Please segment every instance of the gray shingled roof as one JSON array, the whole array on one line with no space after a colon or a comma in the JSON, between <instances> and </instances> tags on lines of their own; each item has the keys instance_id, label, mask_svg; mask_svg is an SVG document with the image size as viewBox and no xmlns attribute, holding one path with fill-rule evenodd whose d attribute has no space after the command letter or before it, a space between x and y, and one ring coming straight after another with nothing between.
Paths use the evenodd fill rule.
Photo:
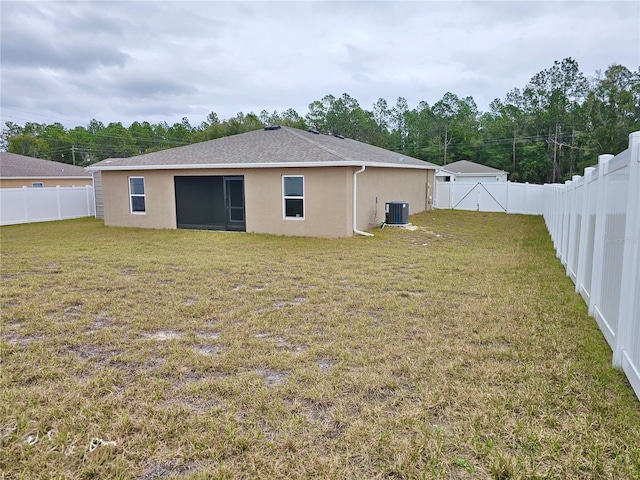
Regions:
<instances>
[{"instance_id":1,"label":"gray shingled roof","mask_svg":"<svg viewBox=\"0 0 640 480\"><path fill-rule=\"evenodd\" d=\"M452 173L463 174L498 174L507 173L507 172L484 165L469 161L465 160L455 162L443 166L442 169Z\"/></svg>"},{"instance_id":2,"label":"gray shingled roof","mask_svg":"<svg viewBox=\"0 0 640 480\"><path fill-rule=\"evenodd\" d=\"M292 128L284 127L274 130L258 130L199 143L127 158L107 159L93 165L88 168L100 170L152 169L159 168L226 168L233 167L246 168L292 166L345 165L359 165L432 169L439 168L436 165L350 139L344 139L322 134L316 134Z\"/></svg>"},{"instance_id":3,"label":"gray shingled roof","mask_svg":"<svg viewBox=\"0 0 640 480\"><path fill-rule=\"evenodd\" d=\"M0 152L0 178L33 178L56 177L91 177L91 173L80 167L52 161L39 159L7 152Z\"/></svg>"}]
</instances>

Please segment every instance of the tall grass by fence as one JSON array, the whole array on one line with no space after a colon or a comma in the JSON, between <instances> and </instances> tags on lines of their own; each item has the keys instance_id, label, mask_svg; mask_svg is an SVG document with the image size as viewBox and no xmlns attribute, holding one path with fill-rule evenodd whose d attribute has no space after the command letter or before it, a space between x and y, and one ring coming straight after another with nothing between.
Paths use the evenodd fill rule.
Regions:
<instances>
[{"instance_id":1,"label":"tall grass by fence","mask_svg":"<svg viewBox=\"0 0 640 480\"><path fill-rule=\"evenodd\" d=\"M76 218L95 215L95 209L93 187L89 186L75 187L62 187L58 186L43 188L8 188L0 189L0 225L6 225L57 220Z\"/></svg>"},{"instance_id":2,"label":"tall grass by fence","mask_svg":"<svg viewBox=\"0 0 640 480\"><path fill-rule=\"evenodd\" d=\"M539 185L508 182L472 182L458 181L450 182L436 181L435 192L435 207L443 209L475 210L486 212L504 212L509 213L542 215L544 210L543 186Z\"/></svg>"},{"instance_id":3,"label":"tall grass by fence","mask_svg":"<svg viewBox=\"0 0 640 480\"><path fill-rule=\"evenodd\" d=\"M575 176L563 185L553 184L544 185L544 218L558 256L589 308L589 313L594 316L613 352L613 365L623 368L636 394L640 399L640 132L633 132L629 138L629 148L618 155L600 155L597 166L585 169L584 176Z\"/></svg>"}]
</instances>

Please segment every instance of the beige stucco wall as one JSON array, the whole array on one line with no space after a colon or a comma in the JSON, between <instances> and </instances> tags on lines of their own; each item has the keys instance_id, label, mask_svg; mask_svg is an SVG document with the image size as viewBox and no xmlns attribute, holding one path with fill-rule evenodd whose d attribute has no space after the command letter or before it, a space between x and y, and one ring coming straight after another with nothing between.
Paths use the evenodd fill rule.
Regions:
<instances>
[{"instance_id":1,"label":"beige stucco wall","mask_svg":"<svg viewBox=\"0 0 640 480\"><path fill-rule=\"evenodd\" d=\"M129 172L102 171L105 225L151 228L176 228L176 214L174 176L198 175L244 176L245 186L246 232L302 236L331 237L343 237L352 235L352 192L354 167L314 167L310 168L274 168L235 170L207 170L203 169L181 170L133 171ZM365 230L384 219L384 202L401 200L410 202L410 214L424 211L427 206L427 177L433 184L433 171L406 169L368 168L358 178L358 229ZM283 218L282 175L304 175L304 204L305 214L304 219ZM142 214L130 214L128 179L131 175L145 177L145 194L146 212ZM375 214L375 196L379 198L377 218Z\"/></svg>"},{"instance_id":2,"label":"beige stucco wall","mask_svg":"<svg viewBox=\"0 0 640 480\"><path fill-rule=\"evenodd\" d=\"M245 184L246 231L250 232L300 236L343 237L351 234L350 221L345 206L349 198L345 190L350 184L350 169L344 168L289 168L285 169L209 170L202 169L192 170L122 171L102 171L102 180L105 225L150 228L177 228L176 217L174 176L205 175L244 176ZM282 175L305 175L304 219L283 219ZM144 214L130 212L128 179L131 175L145 177L145 196L146 210Z\"/></svg>"},{"instance_id":3,"label":"beige stucco wall","mask_svg":"<svg viewBox=\"0 0 640 480\"><path fill-rule=\"evenodd\" d=\"M104 224L110 226L117 226L151 228L164 228L173 229L177 228L173 173L169 171L158 170L152 171L129 172L125 171L108 171L102 172L102 183L104 207ZM147 211L143 213L130 213L129 182L129 177L143 177L145 181L145 205Z\"/></svg>"},{"instance_id":4,"label":"beige stucco wall","mask_svg":"<svg viewBox=\"0 0 640 480\"><path fill-rule=\"evenodd\" d=\"M42 182L45 187L54 187L59 186L64 187L93 185L92 178L76 177L78 178L36 178L22 179L8 178L0 179L0 188L18 188L27 187L31 188L34 182Z\"/></svg>"},{"instance_id":5,"label":"beige stucco wall","mask_svg":"<svg viewBox=\"0 0 640 480\"><path fill-rule=\"evenodd\" d=\"M350 214L345 206L350 203L350 168L343 167L325 168L311 168L263 169L254 169L245 173L245 194L247 229L248 232L303 236L328 237L342 237L351 235ZM283 218L282 175L304 175L304 219Z\"/></svg>"},{"instance_id":6,"label":"beige stucco wall","mask_svg":"<svg viewBox=\"0 0 640 480\"><path fill-rule=\"evenodd\" d=\"M408 201L410 215L433 209L432 200L434 176L435 170L401 169L377 168L367 167L365 171L358 175L357 186L358 191L357 198L357 226L359 230L367 230L381 223L385 218L385 203L395 201Z\"/></svg>"}]
</instances>

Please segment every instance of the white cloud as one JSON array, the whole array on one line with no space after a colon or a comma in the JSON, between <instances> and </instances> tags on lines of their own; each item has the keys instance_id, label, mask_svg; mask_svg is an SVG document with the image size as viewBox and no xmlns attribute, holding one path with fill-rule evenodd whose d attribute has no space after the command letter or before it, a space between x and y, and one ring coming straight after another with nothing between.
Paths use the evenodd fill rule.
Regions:
<instances>
[{"instance_id":1,"label":"white cloud","mask_svg":"<svg viewBox=\"0 0 640 480\"><path fill-rule=\"evenodd\" d=\"M502 98L512 88L522 88L534 74L569 56L577 60L586 75L617 62L635 70L640 64L639 4L635 2L371 2L2 2L2 120L51 122L57 119L119 121L127 125L136 120L177 122L185 115L196 125L211 111L226 119L240 111L281 110L291 107L304 114L309 103L328 94L348 93L369 109L380 96L393 105L398 96L406 97L411 108L423 99L432 105L448 91L463 97L472 95L482 110L496 97Z\"/></svg>"}]
</instances>

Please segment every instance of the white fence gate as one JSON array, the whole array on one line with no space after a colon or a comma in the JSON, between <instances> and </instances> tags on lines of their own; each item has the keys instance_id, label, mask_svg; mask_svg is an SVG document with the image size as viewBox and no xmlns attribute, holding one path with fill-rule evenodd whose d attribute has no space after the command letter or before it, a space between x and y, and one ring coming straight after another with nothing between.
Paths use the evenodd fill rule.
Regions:
<instances>
[{"instance_id":1,"label":"white fence gate","mask_svg":"<svg viewBox=\"0 0 640 480\"><path fill-rule=\"evenodd\" d=\"M622 368L629 380L636 394L640 399L640 132L633 132L629 138L629 148L615 157L611 155L600 155L597 166L585 169L585 177L575 176L563 185L544 185L545 200L544 218L558 256L589 308L589 313L594 316L613 352L613 364Z\"/></svg>"},{"instance_id":2,"label":"white fence gate","mask_svg":"<svg viewBox=\"0 0 640 480\"><path fill-rule=\"evenodd\" d=\"M542 215L544 210L544 189L542 185L526 184L507 182L472 182L456 181L452 182L436 181L435 208L444 209L453 209L489 212L503 212L510 213Z\"/></svg>"},{"instance_id":3,"label":"white fence gate","mask_svg":"<svg viewBox=\"0 0 640 480\"><path fill-rule=\"evenodd\" d=\"M75 187L62 187L58 186L43 188L8 188L0 189L0 225L6 225L67 219L91 216L95 216L95 209L93 187L89 186Z\"/></svg>"}]
</instances>

